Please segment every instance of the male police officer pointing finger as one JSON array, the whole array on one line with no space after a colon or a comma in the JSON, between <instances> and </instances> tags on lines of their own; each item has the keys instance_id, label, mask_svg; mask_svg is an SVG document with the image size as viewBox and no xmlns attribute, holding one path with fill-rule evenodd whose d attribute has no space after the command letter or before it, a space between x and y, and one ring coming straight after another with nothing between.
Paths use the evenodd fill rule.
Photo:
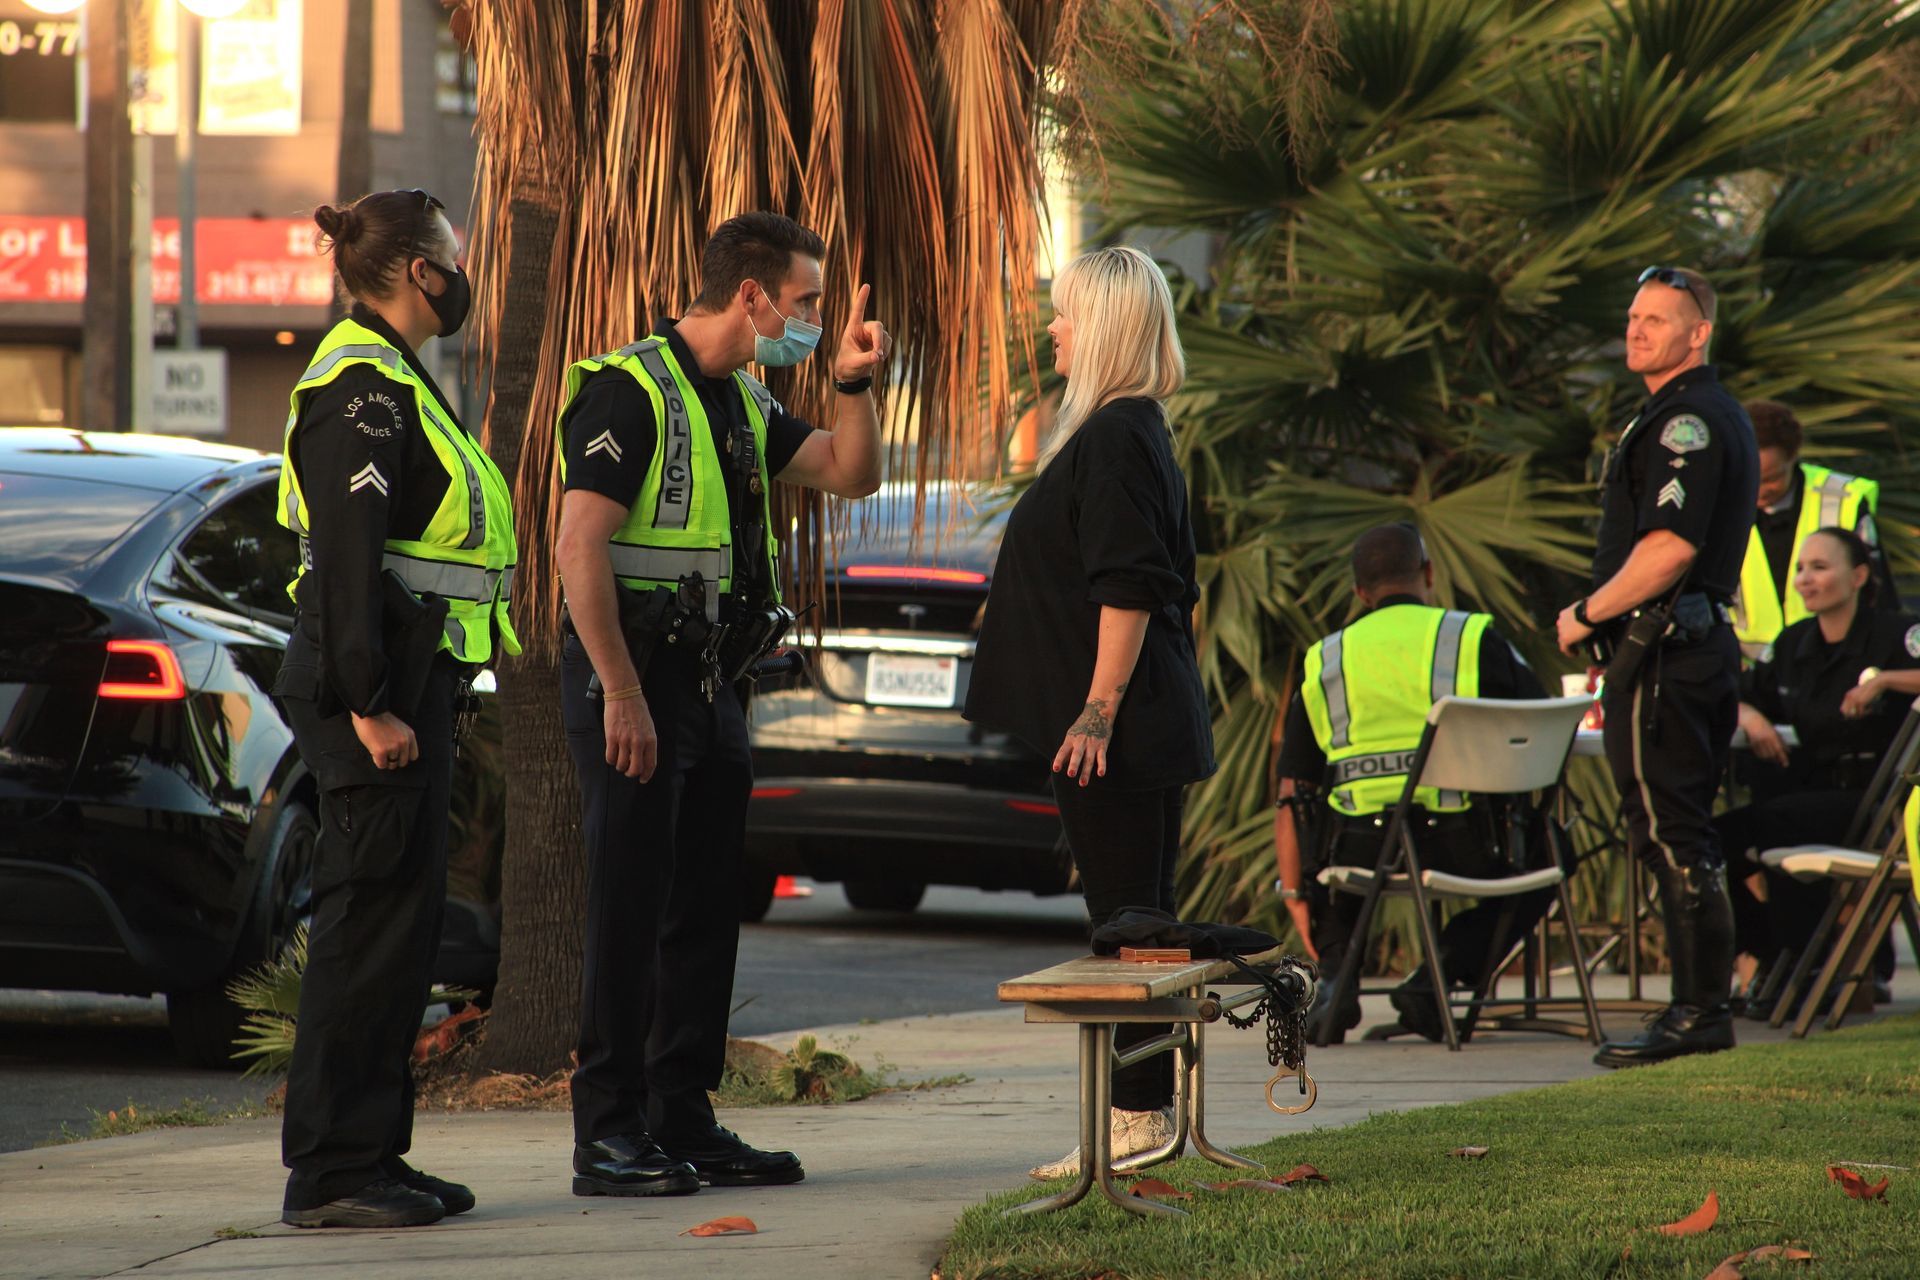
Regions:
<instances>
[{"instance_id":1,"label":"male police officer pointing finger","mask_svg":"<svg viewBox=\"0 0 1920 1280\"><path fill-rule=\"evenodd\" d=\"M1737 720L1739 653L1729 611L1754 515L1758 469L1751 424L1706 360L1718 300L1710 284L1696 271L1655 267L1643 272L1627 325L1627 365L1645 381L1649 397L1608 456L1603 477L1601 522L1589 596L1563 610L1558 619L1559 646L1568 654L1598 631L1608 647L1622 652L1610 668L1604 694L1606 754L1622 798L1632 849L1658 876L1672 966L1672 1003L1639 1038L1603 1046L1595 1061L1615 1067L1732 1047L1729 1001L1734 936L1723 857L1709 819Z\"/></svg>"},{"instance_id":2,"label":"male police officer pointing finger","mask_svg":"<svg viewBox=\"0 0 1920 1280\"><path fill-rule=\"evenodd\" d=\"M819 340L824 242L783 215L750 212L722 224L702 253L703 292L685 317L618 351L575 364L559 426L563 496L557 554L569 611L562 661L563 714L581 788L588 863L588 907L578 1068L573 1079L575 1194L629 1196L691 1192L700 1186L797 1183L804 1173L793 1153L758 1151L715 1123L707 1093L720 1084L737 941L741 853L752 774L742 705L729 685L781 621L768 491L773 476L855 499L879 488L879 427L869 386L890 345L883 327L864 318L867 289L860 289L834 359L837 429L822 432L788 413L742 366L799 364Z\"/></svg>"}]
</instances>

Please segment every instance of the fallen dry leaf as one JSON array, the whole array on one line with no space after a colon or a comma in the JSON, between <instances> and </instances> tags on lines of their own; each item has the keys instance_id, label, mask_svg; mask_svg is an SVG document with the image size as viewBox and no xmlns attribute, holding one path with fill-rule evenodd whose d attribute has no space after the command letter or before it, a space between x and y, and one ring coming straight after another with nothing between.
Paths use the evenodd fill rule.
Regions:
<instances>
[{"instance_id":1,"label":"fallen dry leaf","mask_svg":"<svg viewBox=\"0 0 1920 1280\"><path fill-rule=\"evenodd\" d=\"M1826 1171L1829 1179L1838 1183L1850 1198L1865 1200L1884 1200L1891 1178L1884 1175L1877 1184L1870 1184L1857 1172L1838 1166L1828 1166Z\"/></svg>"},{"instance_id":2,"label":"fallen dry leaf","mask_svg":"<svg viewBox=\"0 0 1920 1280\"><path fill-rule=\"evenodd\" d=\"M1273 1192L1284 1192L1293 1189L1287 1184L1271 1180L1240 1179L1236 1180L1198 1184L1206 1189L1221 1192L1239 1189Z\"/></svg>"},{"instance_id":3,"label":"fallen dry leaf","mask_svg":"<svg viewBox=\"0 0 1920 1280\"><path fill-rule=\"evenodd\" d=\"M1463 1146L1454 1149L1448 1153L1452 1156L1467 1159L1481 1159L1487 1155L1491 1148L1484 1146Z\"/></svg>"},{"instance_id":4,"label":"fallen dry leaf","mask_svg":"<svg viewBox=\"0 0 1920 1280\"><path fill-rule=\"evenodd\" d=\"M1746 1252L1746 1260L1769 1259L1778 1259L1786 1261L1811 1261L1816 1256L1808 1249L1785 1245L1763 1245Z\"/></svg>"},{"instance_id":5,"label":"fallen dry leaf","mask_svg":"<svg viewBox=\"0 0 1920 1280\"><path fill-rule=\"evenodd\" d=\"M1687 1237L1704 1233L1716 1223L1719 1211L1718 1191L1710 1190L1705 1200L1699 1208L1679 1221L1659 1226L1654 1229L1663 1234L1676 1237Z\"/></svg>"},{"instance_id":6,"label":"fallen dry leaf","mask_svg":"<svg viewBox=\"0 0 1920 1280\"><path fill-rule=\"evenodd\" d=\"M738 1216L729 1216L708 1221L686 1230L679 1234L697 1237L710 1237L737 1234L751 1234L757 1232L757 1227L751 1219Z\"/></svg>"},{"instance_id":7,"label":"fallen dry leaf","mask_svg":"<svg viewBox=\"0 0 1920 1280\"><path fill-rule=\"evenodd\" d=\"M1764 1245L1733 1254L1722 1260L1704 1280L1746 1280L1743 1264L1761 1260L1810 1261L1815 1257L1810 1250L1789 1245Z\"/></svg>"},{"instance_id":8,"label":"fallen dry leaf","mask_svg":"<svg viewBox=\"0 0 1920 1280\"><path fill-rule=\"evenodd\" d=\"M1140 1178L1133 1185L1129 1194L1146 1199L1192 1199L1192 1193L1181 1190L1162 1180L1154 1178Z\"/></svg>"},{"instance_id":9,"label":"fallen dry leaf","mask_svg":"<svg viewBox=\"0 0 1920 1280\"><path fill-rule=\"evenodd\" d=\"M1281 1185L1289 1185L1296 1182L1313 1180L1330 1183L1330 1179L1310 1164L1303 1163L1286 1173L1276 1177L1272 1180Z\"/></svg>"}]
</instances>

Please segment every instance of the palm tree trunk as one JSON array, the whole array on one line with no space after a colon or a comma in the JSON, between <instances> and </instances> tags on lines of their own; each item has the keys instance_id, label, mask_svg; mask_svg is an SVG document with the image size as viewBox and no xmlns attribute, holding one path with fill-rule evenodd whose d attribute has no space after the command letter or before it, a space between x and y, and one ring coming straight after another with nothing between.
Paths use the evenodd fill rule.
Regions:
<instances>
[{"instance_id":1,"label":"palm tree trunk","mask_svg":"<svg viewBox=\"0 0 1920 1280\"><path fill-rule=\"evenodd\" d=\"M546 1074L565 1066L577 1034L585 894L585 873L578 814L578 795L560 716L557 648L548 638L523 630L527 652L502 664L500 695L505 735L505 766L510 783L502 883L502 953L493 1009L475 1070ZM529 417L539 370L558 215L552 205L527 192L511 201L511 246L493 385L491 452L505 475L517 475L527 431L545 429ZM549 562L548 524L523 479L520 487L521 583L540 582Z\"/></svg>"}]
</instances>

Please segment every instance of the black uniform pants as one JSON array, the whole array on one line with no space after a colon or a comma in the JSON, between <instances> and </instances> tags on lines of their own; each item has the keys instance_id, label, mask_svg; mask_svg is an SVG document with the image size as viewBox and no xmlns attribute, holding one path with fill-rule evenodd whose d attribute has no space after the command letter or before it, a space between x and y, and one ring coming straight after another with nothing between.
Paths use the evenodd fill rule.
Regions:
<instances>
[{"instance_id":1,"label":"black uniform pants","mask_svg":"<svg viewBox=\"0 0 1920 1280\"><path fill-rule=\"evenodd\" d=\"M348 713L321 717L313 700L288 695L282 699L302 757L322 788L312 888L314 910L283 1119L283 1161L291 1171L283 1201L287 1209L310 1209L352 1194L378 1178L403 1172L401 1158L410 1148L414 1102L411 1056L428 997L445 906L454 703L459 669L444 653L431 668L421 705L408 722L416 733L420 759L403 770L378 771L353 731Z\"/></svg>"},{"instance_id":2,"label":"black uniform pants","mask_svg":"<svg viewBox=\"0 0 1920 1280\"><path fill-rule=\"evenodd\" d=\"M1183 786L1134 791L1114 789L1098 779L1085 788L1061 772L1050 778L1065 833L1082 884L1091 930L1103 926L1117 911L1134 906L1153 907L1176 914L1174 876L1179 852L1184 796ZM1112 1106L1131 1111L1155 1110L1171 1104L1174 1086L1172 1054L1162 1053L1113 1073ZM1167 1024L1117 1023L1113 1043L1118 1051L1170 1032Z\"/></svg>"},{"instance_id":3,"label":"black uniform pants","mask_svg":"<svg viewBox=\"0 0 1920 1280\"><path fill-rule=\"evenodd\" d=\"M1438 937L1442 964L1450 984L1478 987L1490 952L1503 951L1540 920L1555 898L1553 889L1479 902L1451 914ZM1423 869L1476 878L1499 878L1521 873L1496 841L1490 816L1478 807L1469 813L1430 815L1419 809L1412 811L1414 845ZM1362 900L1358 895L1330 892L1318 883L1318 849L1306 857L1304 868L1314 945L1329 981L1342 962L1358 920ZM1389 814L1372 817L1325 817L1336 824L1325 859L1327 865L1376 867L1386 834ZM1546 865L1544 827L1537 814L1528 826L1529 848L1522 854L1527 870ZM1500 916L1511 908L1513 915L1508 931L1499 931Z\"/></svg>"},{"instance_id":4,"label":"black uniform pants","mask_svg":"<svg viewBox=\"0 0 1920 1280\"><path fill-rule=\"evenodd\" d=\"M1665 646L1647 657L1632 688L1604 690L1604 750L1622 799L1631 853L1652 869L1723 865L1723 855L1712 819L1715 799L1726 770L1738 713L1739 647L1732 629L1721 623L1698 643Z\"/></svg>"},{"instance_id":5,"label":"black uniform pants","mask_svg":"<svg viewBox=\"0 0 1920 1280\"><path fill-rule=\"evenodd\" d=\"M709 703L699 689L695 664L673 653L655 654L642 681L659 742L656 771L646 784L627 777L605 762L604 704L585 695L593 669L580 641L569 635L562 650L563 719L581 790L588 877L581 1027L572 1093L575 1138L581 1144L642 1130L666 1141L714 1123L708 1091L720 1085L739 933L738 907L746 812L753 784L744 711L733 691L724 689Z\"/></svg>"}]
</instances>

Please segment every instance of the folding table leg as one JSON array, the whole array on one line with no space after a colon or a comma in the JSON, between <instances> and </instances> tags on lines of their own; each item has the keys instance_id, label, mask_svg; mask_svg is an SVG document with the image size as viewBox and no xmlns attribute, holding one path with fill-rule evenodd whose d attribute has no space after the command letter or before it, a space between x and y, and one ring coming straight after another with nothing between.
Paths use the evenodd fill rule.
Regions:
<instances>
[{"instance_id":1,"label":"folding table leg","mask_svg":"<svg viewBox=\"0 0 1920 1280\"><path fill-rule=\"evenodd\" d=\"M1112 1023L1092 1024L1095 1041L1093 1055L1096 1066L1092 1104L1083 1112L1081 1157L1083 1182L1090 1167L1094 1182L1107 1198L1130 1212L1143 1216L1186 1216L1185 1212L1165 1203L1131 1195L1120 1188L1113 1180L1110 1124L1112 1061Z\"/></svg>"},{"instance_id":2,"label":"folding table leg","mask_svg":"<svg viewBox=\"0 0 1920 1280\"><path fill-rule=\"evenodd\" d=\"M1226 1167L1253 1171L1262 1170L1264 1166L1230 1151L1216 1147L1207 1139L1204 1130L1204 1026L1196 1022L1192 1027L1192 1048L1185 1066L1184 1079L1178 1082L1180 1090L1187 1095L1191 1121L1191 1135L1196 1152L1213 1162Z\"/></svg>"},{"instance_id":3,"label":"folding table leg","mask_svg":"<svg viewBox=\"0 0 1920 1280\"><path fill-rule=\"evenodd\" d=\"M1079 1030L1080 1172L1073 1185L1061 1192L1012 1207L1003 1216L1041 1213L1069 1207L1084 1198L1094 1183L1093 1153L1098 1138L1103 1168L1109 1128L1104 1096L1110 1089L1111 1025L1102 1023L1080 1023ZM1107 1090L1100 1087L1102 1080L1108 1083Z\"/></svg>"}]
</instances>

